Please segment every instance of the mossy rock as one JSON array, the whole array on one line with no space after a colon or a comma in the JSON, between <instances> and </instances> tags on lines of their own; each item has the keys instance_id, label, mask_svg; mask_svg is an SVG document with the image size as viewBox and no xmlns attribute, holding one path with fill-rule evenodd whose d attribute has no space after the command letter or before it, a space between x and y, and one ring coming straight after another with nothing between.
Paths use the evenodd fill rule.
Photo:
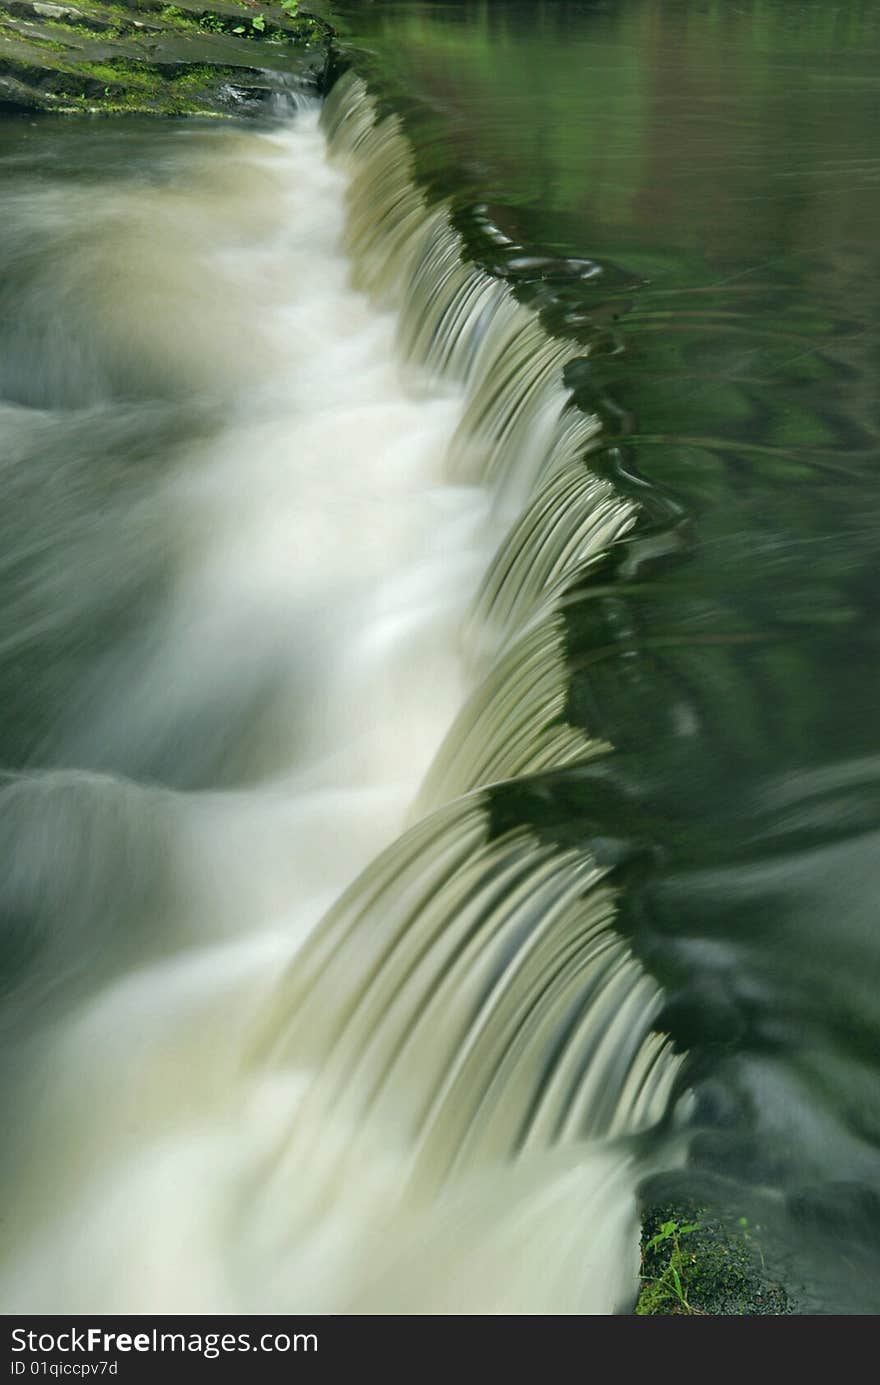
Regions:
<instances>
[{"instance_id":1,"label":"mossy rock","mask_svg":"<svg viewBox=\"0 0 880 1385\"><path fill-rule=\"evenodd\" d=\"M735 1221L698 1201L682 1198L650 1204L643 1213L642 1238L641 1290L634 1310L636 1315L753 1316L786 1316L796 1311L787 1289L767 1271L760 1243L760 1228L751 1226L745 1217Z\"/></svg>"},{"instance_id":2,"label":"mossy rock","mask_svg":"<svg viewBox=\"0 0 880 1385\"><path fill-rule=\"evenodd\" d=\"M257 0L221 0L209 7L194 3L162 4L160 0L130 0L126 3L84 0L69 4L48 0L0 0L0 107L15 110L90 113L233 116L261 109L269 99L292 88L321 90L329 62L333 32L326 20L310 11L295 9L294 2L262 4Z\"/></svg>"}]
</instances>

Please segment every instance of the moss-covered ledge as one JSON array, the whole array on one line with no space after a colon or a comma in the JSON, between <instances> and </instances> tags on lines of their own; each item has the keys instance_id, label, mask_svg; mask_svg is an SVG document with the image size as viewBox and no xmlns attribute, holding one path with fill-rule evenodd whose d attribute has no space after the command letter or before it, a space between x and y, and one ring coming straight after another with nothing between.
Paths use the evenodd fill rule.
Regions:
<instances>
[{"instance_id":1,"label":"moss-covered ledge","mask_svg":"<svg viewBox=\"0 0 880 1385\"><path fill-rule=\"evenodd\" d=\"M669 1185L676 1180L661 1180L643 1190L641 1258L641 1288L634 1310L637 1316L776 1316L797 1313L796 1301L765 1260L761 1228L743 1215L735 1216L716 1202L692 1196Z\"/></svg>"},{"instance_id":2,"label":"moss-covered ledge","mask_svg":"<svg viewBox=\"0 0 880 1385\"><path fill-rule=\"evenodd\" d=\"M69 4L53 0L0 0L0 109L70 113L137 113L159 115L233 116L261 109L271 97L291 86L321 89L328 63L332 30L313 2L307 11L295 0L266 3L255 0L218 0L209 7L187 0L168 5L156 0L79 0Z\"/></svg>"}]
</instances>

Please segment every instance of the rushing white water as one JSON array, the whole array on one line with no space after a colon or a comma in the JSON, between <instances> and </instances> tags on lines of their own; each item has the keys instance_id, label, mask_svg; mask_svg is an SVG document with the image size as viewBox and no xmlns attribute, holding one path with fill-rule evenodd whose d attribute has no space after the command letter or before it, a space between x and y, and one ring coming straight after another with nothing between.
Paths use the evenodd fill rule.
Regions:
<instances>
[{"instance_id":1,"label":"rushing white water","mask_svg":"<svg viewBox=\"0 0 880 1385\"><path fill-rule=\"evenodd\" d=\"M141 559L160 573L144 608L68 688L48 741L53 768L10 777L0 793L6 903L29 927L6 1053L6 1101L16 1114L4 1178L17 1189L7 1220L1 1294L6 1311L610 1312L633 1291L636 1259L634 1164L626 1146L610 1143L664 1114L676 1064L651 1028L659 996L613 930L614 892L587 852L543 845L526 830L492 841L484 785L603 750L564 721L564 661L555 601L632 522L631 510L582 468L594 422L568 412L559 374L567 354L502 288L463 263L444 211L423 208L397 127L376 125L366 93L349 82L328 111L332 160L314 109L273 132L193 137L158 188L132 184L64 200L61 258L34 273L21 344L43 371L28 405L5 410L6 433L27 453L62 429L71 473L71 439L137 430L145 404L126 402L126 381L190 419L159 466L119 502L124 528L89 513L72 541L74 502L60 499L28 628L60 604L59 551L73 553L64 602L104 619L97 593ZM52 195L18 212L46 220Z\"/></svg>"}]
</instances>

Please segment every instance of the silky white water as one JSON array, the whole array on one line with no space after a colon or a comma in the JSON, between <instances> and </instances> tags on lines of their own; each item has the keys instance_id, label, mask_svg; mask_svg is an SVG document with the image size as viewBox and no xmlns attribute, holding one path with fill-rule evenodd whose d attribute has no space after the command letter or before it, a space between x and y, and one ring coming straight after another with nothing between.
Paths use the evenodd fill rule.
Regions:
<instances>
[{"instance_id":1,"label":"silky white water","mask_svg":"<svg viewBox=\"0 0 880 1385\"><path fill-rule=\"evenodd\" d=\"M491 365L479 364L470 385L401 354L401 317L371 279L419 274L411 245L352 249L351 168L329 157L315 108L268 133L175 134L156 180L119 179L102 190L33 188L13 202L12 250L26 266L18 358L0 424L23 515L35 514L13 656L80 627L99 632L58 693L31 768L8 776L0 792L4 902L31 930L9 1004L4 1084L12 1125L3 1172L8 1198L0 1294L6 1312L610 1312L632 1293L637 1259L633 1160L608 1141L662 1115L675 1067L650 1031L658 994L611 931L614 896L586 854L556 853L524 833L492 845L487 802L476 792L396 845L406 825L484 783L602 751L563 723L562 652L552 602L631 518L600 484L573 479L564 447L525 527L513 525L509 562L496 555L525 498L542 479L563 397L545 345L533 422L491 425L515 454L516 486L498 485L499 456L463 467L467 439L488 427L473 400ZM506 351L514 351L522 310L503 308ZM36 268L26 258L29 226L50 243ZM39 457L48 479L28 500ZM556 517L570 515L552 556Z\"/></svg>"}]
</instances>

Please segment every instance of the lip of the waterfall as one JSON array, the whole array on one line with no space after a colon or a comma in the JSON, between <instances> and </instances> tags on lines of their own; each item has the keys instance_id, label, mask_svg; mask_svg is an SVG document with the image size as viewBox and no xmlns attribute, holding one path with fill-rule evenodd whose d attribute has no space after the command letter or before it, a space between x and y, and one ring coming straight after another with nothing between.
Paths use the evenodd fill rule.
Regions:
<instances>
[{"instance_id":1,"label":"lip of the waterfall","mask_svg":"<svg viewBox=\"0 0 880 1385\"><path fill-rule=\"evenodd\" d=\"M481 166L470 167L466 159L458 159L453 166L431 157L430 145L421 143L417 134L423 115L431 115L431 104L403 81L369 47L350 38L342 22L323 90L324 99L331 95L336 84L350 75L364 81L378 118L390 116L402 119L404 128L413 131L410 147L414 176L430 203L445 202L467 258L490 275L508 283L518 300L535 309L551 335L580 344L594 354L616 351L620 347L615 324L625 317L639 288L646 282L643 276L604 256L602 261L562 254L535 239L525 218L514 205L486 203Z\"/></svg>"},{"instance_id":2,"label":"lip of the waterfall","mask_svg":"<svg viewBox=\"0 0 880 1385\"><path fill-rule=\"evenodd\" d=\"M617 494L633 502L634 526L625 543L614 548L607 560L609 567L636 570L659 562L668 567L686 561L691 541L691 516L670 487L640 471L636 450L627 445L627 435L635 430L635 421L615 400L606 380L616 357L625 351L628 317L648 279L603 255L601 263L582 256L565 255L532 239L528 217L510 203L495 206L484 201L483 169L456 158L454 163L432 156L430 140L420 140L419 131L426 118L430 130L431 105L367 41L355 37L356 17L337 14L337 42L324 96L331 99L336 84L353 78L364 84L377 118L399 121L406 140L407 167L427 205L445 207L462 259L489 280L507 288L513 300L528 308L549 338L565 347L563 378L570 393L572 416L594 419L598 427L590 447L589 470L608 480Z\"/></svg>"}]
</instances>

